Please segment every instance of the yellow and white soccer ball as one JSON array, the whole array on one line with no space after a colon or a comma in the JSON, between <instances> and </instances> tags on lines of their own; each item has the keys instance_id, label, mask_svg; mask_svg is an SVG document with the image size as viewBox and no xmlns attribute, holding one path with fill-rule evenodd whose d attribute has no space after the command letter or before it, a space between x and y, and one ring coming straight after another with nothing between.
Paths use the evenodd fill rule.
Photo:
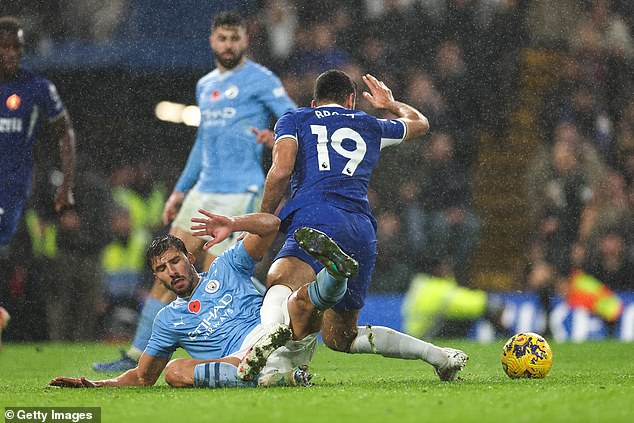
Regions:
<instances>
[{"instance_id":1,"label":"yellow and white soccer ball","mask_svg":"<svg viewBox=\"0 0 634 423\"><path fill-rule=\"evenodd\" d=\"M505 372L511 379L524 378L544 378L551 370L553 359L552 351L548 343L545 338L538 334L530 332L522 332L511 337L504 346L502 352L502 365Z\"/></svg>"}]
</instances>

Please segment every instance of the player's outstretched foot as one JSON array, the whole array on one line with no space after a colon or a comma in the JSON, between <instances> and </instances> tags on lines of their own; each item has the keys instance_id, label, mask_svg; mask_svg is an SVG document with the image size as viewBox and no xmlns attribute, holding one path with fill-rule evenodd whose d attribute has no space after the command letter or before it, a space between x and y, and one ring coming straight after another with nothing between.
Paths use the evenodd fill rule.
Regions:
<instances>
[{"instance_id":1,"label":"player's outstretched foot","mask_svg":"<svg viewBox=\"0 0 634 423\"><path fill-rule=\"evenodd\" d=\"M121 358L115 360L110 362L99 362L93 363L93 368L95 371L109 373L118 373L126 371L137 367L137 361L127 355L125 351L121 349Z\"/></svg>"},{"instance_id":2,"label":"player's outstretched foot","mask_svg":"<svg viewBox=\"0 0 634 423\"><path fill-rule=\"evenodd\" d=\"M258 387L288 386L300 386L304 387L311 386L310 382L313 376L312 374L308 373L307 369L297 367L287 372L277 372L265 374L258 379Z\"/></svg>"},{"instance_id":3,"label":"player's outstretched foot","mask_svg":"<svg viewBox=\"0 0 634 423\"><path fill-rule=\"evenodd\" d=\"M332 239L322 232L311 228L304 227L297 229L294 233L294 237L299 246L323 265L331 275L340 279L353 277L358 273L359 265L357 261L341 250L339 246Z\"/></svg>"},{"instance_id":4,"label":"player's outstretched foot","mask_svg":"<svg viewBox=\"0 0 634 423\"><path fill-rule=\"evenodd\" d=\"M2 347L2 335L3 331L7 326L10 319L10 315L4 307L0 307L0 350Z\"/></svg>"},{"instance_id":5,"label":"player's outstretched foot","mask_svg":"<svg viewBox=\"0 0 634 423\"><path fill-rule=\"evenodd\" d=\"M275 325L252 346L241 361L238 366L237 374L238 378L244 381L250 381L256 378L260 372L265 366L268 358L274 351L285 344L292 338L292 331L288 325L284 324Z\"/></svg>"},{"instance_id":6,"label":"player's outstretched foot","mask_svg":"<svg viewBox=\"0 0 634 423\"><path fill-rule=\"evenodd\" d=\"M441 381L451 381L456 380L457 375L465 366L469 358L463 351L451 348L442 348L447 354L448 358L447 363L443 366L435 367L435 371Z\"/></svg>"}]
</instances>

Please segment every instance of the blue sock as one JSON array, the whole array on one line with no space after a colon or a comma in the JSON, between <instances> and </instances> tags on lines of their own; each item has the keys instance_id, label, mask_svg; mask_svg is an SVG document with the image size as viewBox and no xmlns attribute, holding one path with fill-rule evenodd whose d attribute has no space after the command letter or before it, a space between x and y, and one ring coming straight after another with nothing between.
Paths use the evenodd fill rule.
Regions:
<instances>
[{"instance_id":1,"label":"blue sock","mask_svg":"<svg viewBox=\"0 0 634 423\"><path fill-rule=\"evenodd\" d=\"M246 382L238 379L236 374L237 368L229 363L223 362L210 362L196 365L194 369L194 387L214 388L231 387L253 387L257 386L257 380Z\"/></svg>"},{"instance_id":2,"label":"blue sock","mask_svg":"<svg viewBox=\"0 0 634 423\"><path fill-rule=\"evenodd\" d=\"M143 351L147 345L151 336L153 323L155 317L160 310L166 306L166 304L152 297L148 296L142 309L139 323L136 330L133 345L137 350Z\"/></svg>"},{"instance_id":3,"label":"blue sock","mask_svg":"<svg viewBox=\"0 0 634 423\"><path fill-rule=\"evenodd\" d=\"M320 310L325 310L332 307L340 301L346 293L347 287L347 279L337 279L328 273L326 269L322 269L317 275L315 280L309 284L308 289L309 298L315 307Z\"/></svg>"}]
</instances>

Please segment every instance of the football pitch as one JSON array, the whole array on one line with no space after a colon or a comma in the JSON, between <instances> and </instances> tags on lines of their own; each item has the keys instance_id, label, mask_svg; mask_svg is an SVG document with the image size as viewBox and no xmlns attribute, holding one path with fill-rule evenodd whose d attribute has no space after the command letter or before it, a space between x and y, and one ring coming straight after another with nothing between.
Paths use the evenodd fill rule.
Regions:
<instances>
[{"instance_id":1,"label":"football pitch","mask_svg":"<svg viewBox=\"0 0 634 423\"><path fill-rule=\"evenodd\" d=\"M581 343L552 344L555 362L551 373L545 380L511 380L501 371L500 356L503 341L487 344L480 344L462 340L448 342L442 339L437 345L461 348L471 356L462 374L463 380L451 383L439 382L429 365L419 362L390 359L369 355L348 355L332 352L320 345L313 362L314 386L306 388L277 388L174 389L167 386L161 378L156 386L147 388L66 389L47 387L48 381L56 376L99 378L104 376L89 370L92 362L113 359L119 353L115 346L96 344L6 344L0 354L0 406L5 407L100 407L102 422L320 422L404 423L409 422L634 422L634 344L608 341Z\"/></svg>"}]
</instances>

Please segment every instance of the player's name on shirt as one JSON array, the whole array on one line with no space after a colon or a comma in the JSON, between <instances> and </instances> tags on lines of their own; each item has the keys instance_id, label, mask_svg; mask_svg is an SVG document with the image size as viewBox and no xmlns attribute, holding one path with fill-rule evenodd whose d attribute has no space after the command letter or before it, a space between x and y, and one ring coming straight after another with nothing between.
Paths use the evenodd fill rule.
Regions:
<instances>
[{"instance_id":1,"label":"player's name on shirt","mask_svg":"<svg viewBox=\"0 0 634 423\"><path fill-rule=\"evenodd\" d=\"M352 113L340 113L337 111L332 111L324 109L323 110L317 109L315 109L314 113L317 118L323 118L335 116L346 116L354 119L356 114Z\"/></svg>"}]
</instances>

